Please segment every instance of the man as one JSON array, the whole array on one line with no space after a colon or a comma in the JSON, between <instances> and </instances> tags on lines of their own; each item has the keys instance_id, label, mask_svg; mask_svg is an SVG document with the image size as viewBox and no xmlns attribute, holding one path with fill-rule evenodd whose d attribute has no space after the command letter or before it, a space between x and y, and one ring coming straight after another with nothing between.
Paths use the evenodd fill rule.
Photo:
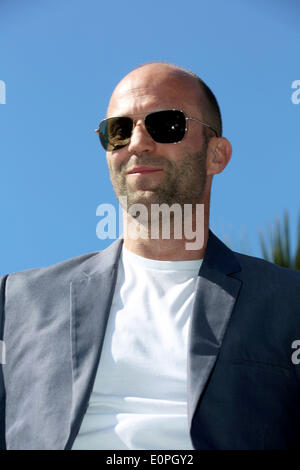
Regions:
<instances>
[{"instance_id":1,"label":"man","mask_svg":"<svg viewBox=\"0 0 300 470\"><path fill-rule=\"evenodd\" d=\"M43 269L36 269L4 276L1 281L2 338L7 346L1 386L2 448L15 449L296 449L300 442L300 367L292 361L292 343L300 337L300 274L258 259L232 252L209 230L209 203L213 175L222 172L230 160L232 146L222 135L221 118L216 100L206 85L193 74L178 67L163 63L152 63L135 69L118 84L110 100L106 119L100 123L98 131L105 149L111 178L116 193L124 208L124 236L102 252L89 254ZM164 204L175 209L169 212L172 227L168 237L164 236L163 212L150 211Z\"/></svg>"}]
</instances>

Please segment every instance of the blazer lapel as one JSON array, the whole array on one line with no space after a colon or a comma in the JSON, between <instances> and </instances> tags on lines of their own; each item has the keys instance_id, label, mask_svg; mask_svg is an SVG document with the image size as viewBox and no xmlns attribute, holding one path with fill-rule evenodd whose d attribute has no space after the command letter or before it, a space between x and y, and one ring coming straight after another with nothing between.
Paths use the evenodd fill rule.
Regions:
<instances>
[{"instance_id":1,"label":"blazer lapel","mask_svg":"<svg viewBox=\"0 0 300 470\"><path fill-rule=\"evenodd\" d=\"M230 276L230 274L240 271L240 266L232 251L228 248L210 231L206 251L198 277L190 330L188 360L188 419L190 428L193 417L205 386L219 353L224 335L241 286L241 281Z\"/></svg>"},{"instance_id":2,"label":"blazer lapel","mask_svg":"<svg viewBox=\"0 0 300 470\"><path fill-rule=\"evenodd\" d=\"M90 261L85 270L81 272L79 277L71 282L71 341L73 382L72 395L72 403L70 421L70 434L64 449L70 449L77 434L86 410L88 401L93 387L99 361L117 276L119 258L122 246L122 240L118 239L105 250L101 252Z\"/></svg>"}]
</instances>

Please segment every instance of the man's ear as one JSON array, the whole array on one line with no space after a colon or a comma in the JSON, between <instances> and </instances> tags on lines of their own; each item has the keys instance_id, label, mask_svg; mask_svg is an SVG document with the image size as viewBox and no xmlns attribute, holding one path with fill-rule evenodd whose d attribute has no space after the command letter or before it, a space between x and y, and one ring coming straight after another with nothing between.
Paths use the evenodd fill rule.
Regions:
<instances>
[{"instance_id":1,"label":"man's ear","mask_svg":"<svg viewBox=\"0 0 300 470\"><path fill-rule=\"evenodd\" d=\"M224 137L214 137L210 139L207 150L207 161L206 165L207 175L212 175L217 174L222 172L227 165L231 157L232 151L232 147L230 142Z\"/></svg>"}]
</instances>

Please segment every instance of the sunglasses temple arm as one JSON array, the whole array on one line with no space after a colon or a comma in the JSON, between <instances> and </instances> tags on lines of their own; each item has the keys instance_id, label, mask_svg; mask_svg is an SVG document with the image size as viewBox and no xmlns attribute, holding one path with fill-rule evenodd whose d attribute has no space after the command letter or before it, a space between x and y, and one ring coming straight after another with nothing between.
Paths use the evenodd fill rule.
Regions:
<instances>
[{"instance_id":1,"label":"sunglasses temple arm","mask_svg":"<svg viewBox=\"0 0 300 470\"><path fill-rule=\"evenodd\" d=\"M215 132L216 136L219 137L219 135L216 129L213 127L195 118L189 117L185 118L191 120L192 120L200 123L206 127L210 128L211 129Z\"/></svg>"}]
</instances>

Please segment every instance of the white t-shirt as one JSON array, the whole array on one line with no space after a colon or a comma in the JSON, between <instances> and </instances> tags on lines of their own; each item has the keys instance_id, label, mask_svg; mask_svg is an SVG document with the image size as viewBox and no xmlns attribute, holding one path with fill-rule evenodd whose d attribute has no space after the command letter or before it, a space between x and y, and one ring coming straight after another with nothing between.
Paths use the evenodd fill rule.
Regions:
<instances>
[{"instance_id":1,"label":"white t-shirt","mask_svg":"<svg viewBox=\"0 0 300 470\"><path fill-rule=\"evenodd\" d=\"M195 285L202 260L182 261L158 261L139 256L123 248L119 263L118 276L97 374L87 410L72 449L138 449L166 449L193 449L188 429L187 412L187 344L190 318L194 299Z\"/></svg>"}]
</instances>

